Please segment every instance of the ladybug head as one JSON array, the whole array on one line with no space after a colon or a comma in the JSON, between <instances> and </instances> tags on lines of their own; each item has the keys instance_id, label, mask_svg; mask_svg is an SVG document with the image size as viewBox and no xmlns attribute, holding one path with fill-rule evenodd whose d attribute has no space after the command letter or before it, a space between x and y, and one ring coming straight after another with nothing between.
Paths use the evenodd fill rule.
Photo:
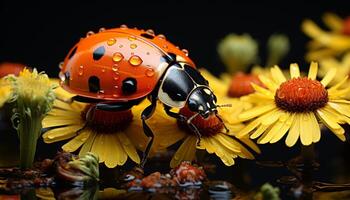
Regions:
<instances>
[{"instance_id":1,"label":"ladybug head","mask_svg":"<svg viewBox=\"0 0 350 200\"><path fill-rule=\"evenodd\" d=\"M160 88L158 92L158 96L159 100L168 106L178 108L182 108L187 105L191 111L195 112L206 118L211 114L217 112L216 107L216 97L208 86L208 82L195 68L184 63L175 63L170 66L167 70L161 83Z\"/></svg>"}]
</instances>

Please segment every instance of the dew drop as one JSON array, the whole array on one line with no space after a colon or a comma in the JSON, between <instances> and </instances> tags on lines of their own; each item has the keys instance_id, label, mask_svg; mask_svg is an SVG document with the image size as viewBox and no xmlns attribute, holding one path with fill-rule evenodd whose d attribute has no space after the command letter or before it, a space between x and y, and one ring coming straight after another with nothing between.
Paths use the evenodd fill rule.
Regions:
<instances>
[{"instance_id":1,"label":"dew drop","mask_svg":"<svg viewBox=\"0 0 350 200\"><path fill-rule=\"evenodd\" d=\"M123 29L127 29L128 28L127 25L123 24L119 27Z\"/></svg>"},{"instance_id":2,"label":"dew drop","mask_svg":"<svg viewBox=\"0 0 350 200\"><path fill-rule=\"evenodd\" d=\"M94 34L94 32L93 31L89 31L86 33L86 37L88 37Z\"/></svg>"},{"instance_id":3,"label":"dew drop","mask_svg":"<svg viewBox=\"0 0 350 200\"><path fill-rule=\"evenodd\" d=\"M99 32L103 32L107 30L103 27L102 26L99 30Z\"/></svg>"},{"instance_id":4,"label":"dew drop","mask_svg":"<svg viewBox=\"0 0 350 200\"><path fill-rule=\"evenodd\" d=\"M154 35L155 34L154 30L150 29L149 28L146 32L147 34Z\"/></svg>"},{"instance_id":5,"label":"dew drop","mask_svg":"<svg viewBox=\"0 0 350 200\"><path fill-rule=\"evenodd\" d=\"M100 94L104 94L105 93L104 90L100 90L99 92Z\"/></svg>"},{"instance_id":6,"label":"dew drop","mask_svg":"<svg viewBox=\"0 0 350 200\"><path fill-rule=\"evenodd\" d=\"M112 67L112 71L117 72L118 70L118 65L113 65Z\"/></svg>"},{"instance_id":7,"label":"dew drop","mask_svg":"<svg viewBox=\"0 0 350 200\"><path fill-rule=\"evenodd\" d=\"M117 89L120 87L116 85L115 84L114 88Z\"/></svg>"},{"instance_id":8,"label":"dew drop","mask_svg":"<svg viewBox=\"0 0 350 200\"><path fill-rule=\"evenodd\" d=\"M164 39L166 39L165 35L161 34L160 33L157 37L160 39L166 40Z\"/></svg>"},{"instance_id":9,"label":"dew drop","mask_svg":"<svg viewBox=\"0 0 350 200\"><path fill-rule=\"evenodd\" d=\"M81 77L83 74L84 67L81 65L80 67L79 65L78 73Z\"/></svg>"},{"instance_id":10,"label":"dew drop","mask_svg":"<svg viewBox=\"0 0 350 200\"><path fill-rule=\"evenodd\" d=\"M146 72L146 76L150 77L154 76L155 72L153 68L147 68Z\"/></svg>"},{"instance_id":11,"label":"dew drop","mask_svg":"<svg viewBox=\"0 0 350 200\"><path fill-rule=\"evenodd\" d=\"M137 39L136 38L135 36L129 36L128 39L129 41L133 41Z\"/></svg>"},{"instance_id":12,"label":"dew drop","mask_svg":"<svg viewBox=\"0 0 350 200\"><path fill-rule=\"evenodd\" d=\"M285 94L284 96L283 92L278 92L277 94L278 98L283 99L285 98Z\"/></svg>"},{"instance_id":13,"label":"dew drop","mask_svg":"<svg viewBox=\"0 0 350 200\"><path fill-rule=\"evenodd\" d=\"M119 48L122 48L123 47L122 43L120 46L119 44Z\"/></svg>"},{"instance_id":14,"label":"dew drop","mask_svg":"<svg viewBox=\"0 0 350 200\"><path fill-rule=\"evenodd\" d=\"M183 51L187 57L189 55L189 51L186 49L182 49L182 53Z\"/></svg>"},{"instance_id":15,"label":"dew drop","mask_svg":"<svg viewBox=\"0 0 350 200\"><path fill-rule=\"evenodd\" d=\"M114 53L112 58L113 62L119 62L124 58L122 54L119 52L115 52L117 53Z\"/></svg>"},{"instance_id":16,"label":"dew drop","mask_svg":"<svg viewBox=\"0 0 350 200\"><path fill-rule=\"evenodd\" d=\"M180 49L180 47L178 46L175 47L178 49Z\"/></svg>"},{"instance_id":17,"label":"dew drop","mask_svg":"<svg viewBox=\"0 0 350 200\"><path fill-rule=\"evenodd\" d=\"M116 43L116 39L112 38L111 38L107 41L107 45L110 46L114 45Z\"/></svg>"},{"instance_id":18,"label":"dew drop","mask_svg":"<svg viewBox=\"0 0 350 200\"><path fill-rule=\"evenodd\" d=\"M111 95L116 98L117 97L119 96L116 94Z\"/></svg>"},{"instance_id":19,"label":"dew drop","mask_svg":"<svg viewBox=\"0 0 350 200\"><path fill-rule=\"evenodd\" d=\"M106 70L104 69L100 70L104 73Z\"/></svg>"},{"instance_id":20,"label":"dew drop","mask_svg":"<svg viewBox=\"0 0 350 200\"><path fill-rule=\"evenodd\" d=\"M137 48L137 45L133 43L131 45L130 43L130 48L133 49Z\"/></svg>"},{"instance_id":21,"label":"dew drop","mask_svg":"<svg viewBox=\"0 0 350 200\"><path fill-rule=\"evenodd\" d=\"M59 69L62 69L63 67L64 62L60 62L59 65Z\"/></svg>"},{"instance_id":22,"label":"dew drop","mask_svg":"<svg viewBox=\"0 0 350 200\"><path fill-rule=\"evenodd\" d=\"M64 74L62 73L64 72L60 72L59 75L60 80L63 82L67 79L66 78Z\"/></svg>"},{"instance_id":23,"label":"dew drop","mask_svg":"<svg viewBox=\"0 0 350 200\"><path fill-rule=\"evenodd\" d=\"M134 55L130 57L129 62L130 64L134 66L138 66L143 62L141 58L139 56L135 55Z\"/></svg>"}]
</instances>

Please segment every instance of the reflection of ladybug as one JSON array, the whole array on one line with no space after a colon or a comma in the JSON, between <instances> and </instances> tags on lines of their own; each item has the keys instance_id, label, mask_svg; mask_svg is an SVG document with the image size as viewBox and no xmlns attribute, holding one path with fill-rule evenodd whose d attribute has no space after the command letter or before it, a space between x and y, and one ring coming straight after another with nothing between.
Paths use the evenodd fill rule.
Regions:
<instances>
[{"instance_id":1,"label":"reflection of ladybug","mask_svg":"<svg viewBox=\"0 0 350 200\"><path fill-rule=\"evenodd\" d=\"M137 104L145 98L148 97L152 104L143 111L142 116L144 131L147 136L152 137L145 151L144 162L153 141L153 134L151 130L144 121L150 117L155 109L158 98L164 105L166 113L170 116L182 120L186 120L188 124L200 138L200 134L195 126L190 121L199 114L204 118L217 113L216 98L211 89L209 88L208 83L196 69L186 50L181 50L168 41L163 35L155 35L152 30L143 31L145 30L130 29L125 26L119 28L104 30L96 34L88 34L86 38L81 39L71 50L61 66L60 78L62 87L68 91L78 95L73 98L78 101L91 102L96 102L94 109L98 109L112 111L126 110ZM197 114L189 119L180 114L169 111L172 108L183 108L186 104L189 109Z\"/></svg>"}]
</instances>

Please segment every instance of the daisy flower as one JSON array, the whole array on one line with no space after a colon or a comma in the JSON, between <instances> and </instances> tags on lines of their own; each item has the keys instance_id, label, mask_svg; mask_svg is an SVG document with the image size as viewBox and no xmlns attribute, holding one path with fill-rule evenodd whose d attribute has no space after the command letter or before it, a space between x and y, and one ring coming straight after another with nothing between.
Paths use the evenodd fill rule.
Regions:
<instances>
[{"instance_id":1,"label":"daisy flower","mask_svg":"<svg viewBox=\"0 0 350 200\"><path fill-rule=\"evenodd\" d=\"M250 121L245 128L238 133L238 137L243 137L249 135L251 139L259 138L257 142L261 144L270 143L274 143L280 140L287 134L285 142L287 146L292 147L300 139L302 144L306 146L319 141L321 136L319 121L327 127L341 140L345 141L344 129L339 124L350 123L350 101L346 100L342 97L349 93L350 88L344 89L339 89L346 81L347 77L340 82L326 90L327 86L336 75L336 69L332 68L323 78L321 81L316 80L318 68L318 63L312 62L309 70L308 77L300 77L300 72L297 64L290 64L290 71L291 79L287 80L278 66L271 68L271 79L263 75L259 76L260 79L267 88L252 84L256 92L253 94L261 97L257 101L265 102L255 106L251 109L241 113L239 118L246 121Z\"/></svg>"},{"instance_id":2,"label":"daisy flower","mask_svg":"<svg viewBox=\"0 0 350 200\"><path fill-rule=\"evenodd\" d=\"M324 22L330 30L328 31L323 30L312 21L308 19L302 23L302 29L305 34L312 38L312 40L309 45L310 52L306 56L307 60L318 60L324 57L338 55L350 49L350 18L343 19L334 14L328 13L324 15L323 20Z\"/></svg>"},{"instance_id":3,"label":"daisy flower","mask_svg":"<svg viewBox=\"0 0 350 200\"><path fill-rule=\"evenodd\" d=\"M350 75L350 52L348 52L343 55L341 59L342 60L339 60L333 57L329 57L321 58L319 61L320 66L319 75L324 76L325 76L328 71L332 68L336 68L337 70L337 76L335 77L334 78L330 84L331 85L333 85L345 78L349 73Z\"/></svg>"},{"instance_id":4,"label":"daisy flower","mask_svg":"<svg viewBox=\"0 0 350 200\"><path fill-rule=\"evenodd\" d=\"M230 118L232 112L236 112L236 108L239 109L239 104L235 104L231 107L219 109L219 113L230 132L226 133L224 125L216 116L212 116L208 119L204 119L200 116L195 117L192 121L202 135L199 145L197 146L198 139L196 135L188 126L185 122L179 121L171 117L167 117L167 120L159 123L151 119L149 123L155 134L155 138L165 134L170 138L174 135L180 134L182 141L182 143L171 160L170 167L176 167L183 161L191 161L195 160L196 149L206 150L208 153L217 155L225 165L230 166L234 164L234 159L238 157L249 159L254 159L254 155L248 150L248 147L260 154L259 148L247 137L238 138L234 137L234 132L243 128L243 125L239 123L229 123L229 121L234 119ZM194 115L186 106L178 111L186 117L190 117ZM156 112L165 112L160 110L159 110Z\"/></svg>"},{"instance_id":5,"label":"daisy flower","mask_svg":"<svg viewBox=\"0 0 350 200\"><path fill-rule=\"evenodd\" d=\"M43 128L50 128L43 136L45 143L51 143L60 141L70 139L67 143L62 146L62 149L68 152L75 152L80 148L79 156L84 155L88 152L91 152L98 156L100 163L104 163L108 168L113 168L124 164L129 158L136 163L140 163L140 158L136 149L144 150L149 139L144 135L141 118L141 114L143 110L149 103L145 101L129 110L125 111L115 112L96 110L92 119L88 123L86 119L87 111L93 105L74 101L72 102L67 102L61 99L67 99L70 94L61 89L55 91L58 96L54 103L54 108L43 121ZM154 138L154 142L150 153L166 148L179 140L179 134L175 133L169 137L160 137ZM155 113L151 118L161 124L164 116Z\"/></svg>"}]
</instances>

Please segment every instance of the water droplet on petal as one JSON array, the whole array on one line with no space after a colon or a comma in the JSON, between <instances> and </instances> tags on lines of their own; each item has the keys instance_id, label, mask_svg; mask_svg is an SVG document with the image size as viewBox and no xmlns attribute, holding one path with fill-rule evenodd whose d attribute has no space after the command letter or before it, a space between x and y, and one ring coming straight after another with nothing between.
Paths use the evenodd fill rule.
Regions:
<instances>
[{"instance_id":1,"label":"water droplet on petal","mask_svg":"<svg viewBox=\"0 0 350 200\"><path fill-rule=\"evenodd\" d=\"M127 25L123 24L119 27L123 29L127 29L128 28Z\"/></svg>"},{"instance_id":2,"label":"water droplet on petal","mask_svg":"<svg viewBox=\"0 0 350 200\"><path fill-rule=\"evenodd\" d=\"M161 34L160 33L157 37L160 39L166 40L164 39L166 39L165 35Z\"/></svg>"},{"instance_id":3,"label":"water droplet on petal","mask_svg":"<svg viewBox=\"0 0 350 200\"><path fill-rule=\"evenodd\" d=\"M131 45L130 43L130 48L133 49L134 49L138 46L136 44L132 43Z\"/></svg>"},{"instance_id":4,"label":"water droplet on petal","mask_svg":"<svg viewBox=\"0 0 350 200\"><path fill-rule=\"evenodd\" d=\"M146 32L147 34L154 35L155 34L154 30L150 29L149 28Z\"/></svg>"},{"instance_id":5,"label":"water droplet on petal","mask_svg":"<svg viewBox=\"0 0 350 200\"><path fill-rule=\"evenodd\" d=\"M86 37L88 37L94 34L94 32L93 31L89 31L86 33Z\"/></svg>"},{"instance_id":6,"label":"water droplet on petal","mask_svg":"<svg viewBox=\"0 0 350 200\"><path fill-rule=\"evenodd\" d=\"M189 53L189 51L187 49L182 49L182 53L183 51L187 57Z\"/></svg>"},{"instance_id":7,"label":"water droplet on petal","mask_svg":"<svg viewBox=\"0 0 350 200\"><path fill-rule=\"evenodd\" d=\"M135 55L134 55L130 57L129 62L130 64L134 66L138 66L143 62L141 58L139 56Z\"/></svg>"},{"instance_id":8,"label":"water droplet on petal","mask_svg":"<svg viewBox=\"0 0 350 200\"><path fill-rule=\"evenodd\" d=\"M112 58L113 60L113 62L119 62L124 58L122 54L119 52L115 52L117 53L114 53Z\"/></svg>"},{"instance_id":9,"label":"water droplet on petal","mask_svg":"<svg viewBox=\"0 0 350 200\"><path fill-rule=\"evenodd\" d=\"M115 38L111 38L107 41L107 45L110 46L114 45L116 43L116 39Z\"/></svg>"},{"instance_id":10,"label":"water droplet on petal","mask_svg":"<svg viewBox=\"0 0 350 200\"><path fill-rule=\"evenodd\" d=\"M147 68L146 72L146 76L150 77L154 76L155 72L153 68Z\"/></svg>"},{"instance_id":11,"label":"water droplet on petal","mask_svg":"<svg viewBox=\"0 0 350 200\"><path fill-rule=\"evenodd\" d=\"M67 79L66 78L63 72L60 72L59 75L60 80L63 82Z\"/></svg>"}]
</instances>

